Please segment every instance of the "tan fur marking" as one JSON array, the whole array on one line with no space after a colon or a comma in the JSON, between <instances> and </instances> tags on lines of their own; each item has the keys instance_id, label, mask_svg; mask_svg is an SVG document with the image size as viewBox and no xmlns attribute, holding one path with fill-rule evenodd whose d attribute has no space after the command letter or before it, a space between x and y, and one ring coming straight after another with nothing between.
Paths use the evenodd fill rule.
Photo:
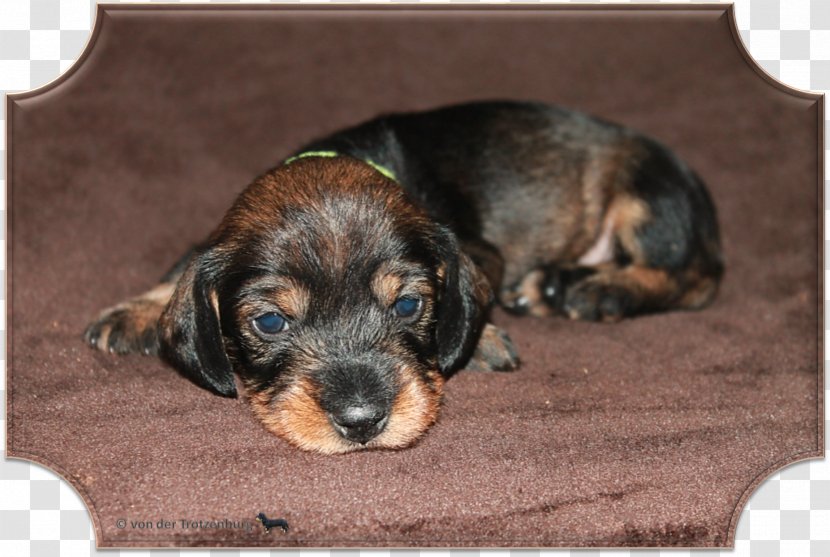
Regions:
<instances>
[{"instance_id":1,"label":"tan fur marking","mask_svg":"<svg viewBox=\"0 0 830 557\"><path fill-rule=\"evenodd\" d=\"M664 270L633 265L625 268L609 270L598 273L589 278L588 281L611 285L616 285L624 287L633 292L638 292L642 295L649 296L665 296L670 295L677 289L676 281Z\"/></svg>"},{"instance_id":2,"label":"tan fur marking","mask_svg":"<svg viewBox=\"0 0 830 557\"><path fill-rule=\"evenodd\" d=\"M375 274L372 280L371 286L375 295L382 304L386 306L391 306L395 301L403 285L403 279L398 275L391 272L386 265L382 265Z\"/></svg>"},{"instance_id":3,"label":"tan fur marking","mask_svg":"<svg viewBox=\"0 0 830 557\"><path fill-rule=\"evenodd\" d=\"M161 283L150 290L141 295L139 298L149 301L157 302L166 305L172 296L175 289L175 283Z\"/></svg>"},{"instance_id":4,"label":"tan fur marking","mask_svg":"<svg viewBox=\"0 0 830 557\"><path fill-rule=\"evenodd\" d=\"M644 264L646 260L642 249L637 238L637 231L640 226L649 220L651 216L649 208L644 201L628 196L618 196L613 202L608 213L613 216L614 230L620 242L635 264Z\"/></svg>"},{"instance_id":5,"label":"tan fur marking","mask_svg":"<svg viewBox=\"0 0 830 557\"><path fill-rule=\"evenodd\" d=\"M429 375L433 385L431 389L423 380L410 373L404 372L404 382L394 402L387 426L381 434L368 445L373 448L402 448L410 445L416 441L437 419L443 389L444 379L438 371L431 371Z\"/></svg>"},{"instance_id":6,"label":"tan fur marking","mask_svg":"<svg viewBox=\"0 0 830 557\"><path fill-rule=\"evenodd\" d=\"M320 407L316 400L314 387L309 380L304 378L299 380L285 391L274 398L273 392L265 391L253 394L250 398L255 413L267 429L301 449L330 454L349 452L360 447L341 438L332 427L325 413Z\"/></svg>"},{"instance_id":7,"label":"tan fur marking","mask_svg":"<svg viewBox=\"0 0 830 557\"><path fill-rule=\"evenodd\" d=\"M504 371L516 369L519 365L519 361L509 337L495 325L487 323L482 332L475 350L465 369L480 371L491 371L495 370Z\"/></svg>"},{"instance_id":8,"label":"tan fur marking","mask_svg":"<svg viewBox=\"0 0 830 557\"><path fill-rule=\"evenodd\" d=\"M383 306L391 307L399 296L406 295L419 295L425 302L425 314L430 314L432 301L435 293L434 288L430 281L424 276L407 277L407 274L414 269L409 263L399 261L392 263L385 263L380 266L372 278L371 288L376 297Z\"/></svg>"},{"instance_id":9,"label":"tan fur marking","mask_svg":"<svg viewBox=\"0 0 830 557\"><path fill-rule=\"evenodd\" d=\"M533 270L522 279L516 295L525 297L528 301L529 314L540 317L548 316L552 313L552 309L546 304L542 298L541 286L544 279L544 273L540 270Z\"/></svg>"},{"instance_id":10,"label":"tan fur marking","mask_svg":"<svg viewBox=\"0 0 830 557\"><path fill-rule=\"evenodd\" d=\"M214 312L217 317L219 316L219 302L217 293L212 289L208 294L211 306Z\"/></svg>"},{"instance_id":11,"label":"tan fur marking","mask_svg":"<svg viewBox=\"0 0 830 557\"><path fill-rule=\"evenodd\" d=\"M446 277L446 263L442 262L438 267L436 270L436 276L437 280L441 283L443 283Z\"/></svg>"},{"instance_id":12,"label":"tan fur marking","mask_svg":"<svg viewBox=\"0 0 830 557\"><path fill-rule=\"evenodd\" d=\"M145 330L156 326L160 315L164 307L164 304L149 302L151 303L138 303L130 307L130 316L131 328L135 334L139 334Z\"/></svg>"},{"instance_id":13,"label":"tan fur marking","mask_svg":"<svg viewBox=\"0 0 830 557\"><path fill-rule=\"evenodd\" d=\"M310 299L310 295L307 289L301 285L297 284L293 284L285 288L281 288L276 292L275 301L280 309L288 315L295 318L302 318L306 313Z\"/></svg>"},{"instance_id":14,"label":"tan fur marking","mask_svg":"<svg viewBox=\"0 0 830 557\"><path fill-rule=\"evenodd\" d=\"M104 310L97 319L102 320L112 313L124 311L128 312L126 334L138 337L149 328L156 327L163 310L173 294L175 287L175 283L161 283L143 294ZM104 351L108 349L109 336L112 330L110 326L106 326L101 329L100 334L95 344L96 348Z\"/></svg>"},{"instance_id":15,"label":"tan fur marking","mask_svg":"<svg viewBox=\"0 0 830 557\"><path fill-rule=\"evenodd\" d=\"M603 270L585 280L582 284L597 284L623 288L647 306L664 306L676 296L678 285L676 279L664 270L633 265L620 269ZM605 315L602 319L609 322L617 321L623 317L622 315ZM571 319L580 319L579 310L572 309L567 313Z\"/></svg>"},{"instance_id":16,"label":"tan fur marking","mask_svg":"<svg viewBox=\"0 0 830 557\"><path fill-rule=\"evenodd\" d=\"M621 149L614 149L609 153L606 147L594 147L593 154L589 159L582 174L582 184L581 193L582 197L581 236L579 244L584 244L586 239L602 236L605 226L609 224L608 219L610 211L603 211L606 205L606 200L614 185L615 178L620 172L623 165L619 155ZM585 251L591 251L591 247Z\"/></svg>"},{"instance_id":17,"label":"tan fur marking","mask_svg":"<svg viewBox=\"0 0 830 557\"><path fill-rule=\"evenodd\" d=\"M621 275L628 281L650 293L658 295L664 295L674 291L676 287L676 283L667 272L663 270L636 266L630 266L621 271Z\"/></svg>"},{"instance_id":18,"label":"tan fur marking","mask_svg":"<svg viewBox=\"0 0 830 557\"><path fill-rule=\"evenodd\" d=\"M380 435L365 445L350 442L342 438L332 427L325 412L319 406L314 386L308 378L301 378L284 392L275 396L273 389L250 394L249 398L255 414L268 430L301 449L328 454L336 454L365 449L389 449L405 447L415 442L437 420L444 380L438 371L432 371L428 374L431 386L407 368L401 371L402 385L392 407L387 425Z\"/></svg>"},{"instance_id":19,"label":"tan fur marking","mask_svg":"<svg viewBox=\"0 0 830 557\"><path fill-rule=\"evenodd\" d=\"M709 277L705 277L695 281L692 286L688 288L679 301L677 306L687 309L699 309L706 306L712 301L716 294L718 289L718 281Z\"/></svg>"},{"instance_id":20,"label":"tan fur marking","mask_svg":"<svg viewBox=\"0 0 830 557\"><path fill-rule=\"evenodd\" d=\"M528 301L526 305L528 314L539 317L545 317L553 314L553 310L543 298L542 289L545 276L544 272L539 269L534 269L522 277L521 281L515 289L503 289L499 294L501 302L506 305L512 305L520 298L524 298Z\"/></svg>"},{"instance_id":21,"label":"tan fur marking","mask_svg":"<svg viewBox=\"0 0 830 557\"><path fill-rule=\"evenodd\" d=\"M110 327L104 327L101 331L97 341L95 344L95 347L100 350L104 351L108 351L108 342L109 336L111 329Z\"/></svg>"},{"instance_id":22,"label":"tan fur marking","mask_svg":"<svg viewBox=\"0 0 830 557\"><path fill-rule=\"evenodd\" d=\"M276 310L292 319L300 319L304 317L310 304L311 295L308 289L300 282L289 277L276 277L278 278L261 279L250 282L245 286L257 289L257 294L248 297L238 304L238 317L244 322L254 318L262 313Z\"/></svg>"}]
</instances>

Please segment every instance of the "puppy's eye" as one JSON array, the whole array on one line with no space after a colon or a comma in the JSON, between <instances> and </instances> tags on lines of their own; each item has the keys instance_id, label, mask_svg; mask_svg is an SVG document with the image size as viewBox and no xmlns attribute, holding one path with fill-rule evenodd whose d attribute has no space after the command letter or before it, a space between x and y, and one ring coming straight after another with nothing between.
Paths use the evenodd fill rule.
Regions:
<instances>
[{"instance_id":1,"label":"puppy's eye","mask_svg":"<svg viewBox=\"0 0 830 557\"><path fill-rule=\"evenodd\" d=\"M414 316L419 311L422 302L420 298L408 296L404 296L397 299L393 307L396 315L401 318L409 318Z\"/></svg>"},{"instance_id":2,"label":"puppy's eye","mask_svg":"<svg viewBox=\"0 0 830 557\"><path fill-rule=\"evenodd\" d=\"M275 312L269 312L254 318L253 323L255 330L265 336L272 336L285 331L288 330L288 323L285 317Z\"/></svg>"}]
</instances>

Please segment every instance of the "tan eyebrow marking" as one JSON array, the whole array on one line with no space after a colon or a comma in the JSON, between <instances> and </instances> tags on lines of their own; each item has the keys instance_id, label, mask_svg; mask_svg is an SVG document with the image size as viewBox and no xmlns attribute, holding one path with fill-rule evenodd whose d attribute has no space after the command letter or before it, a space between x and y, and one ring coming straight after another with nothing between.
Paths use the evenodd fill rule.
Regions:
<instances>
[{"instance_id":1,"label":"tan eyebrow marking","mask_svg":"<svg viewBox=\"0 0 830 557\"><path fill-rule=\"evenodd\" d=\"M408 293L417 294L426 298L433 294L433 287L424 269L419 265L405 261L394 261L381 264L372 278L371 287L374 294L383 305L391 306L400 295Z\"/></svg>"},{"instance_id":2,"label":"tan eyebrow marking","mask_svg":"<svg viewBox=\"0 0 830 557\"><path fill-rule=\"evenodd\" d=\"M403 280L400 275L392 271L384 264L378 269L373 277L371 285L374 293L383 305L389 306L394 303L403 285Z\"/></svg>"},{"instance_id":3,"label":"tan eyebrow marking","mask_svg":"<svg viewBox=\"0 0 830 557\"><path fill-rule=\"evenodd\" d=\"M268 302L275 304L282 313L291 318L300 318L304 317L308 309L310 301L310 292L302 283L287 276L272 276L253 280L244 286L241 293L242 297L241 305L248 312L254 312L264 309Z\"/></svg>"},{"instance_id":4,"label":"tan eyebrow marking","mask_svg":"<svg viewBox=\"0 0 830 557\"><path fill-rule=\"evenodd\" d=\"M275 300L278 306L286 313L290 316L296 318L302 318L305 314L308 308L310 295L307 289L300 284L291 282L292 284L286 288L279 289L276 293Z\"/></svg>"}]
</instances>

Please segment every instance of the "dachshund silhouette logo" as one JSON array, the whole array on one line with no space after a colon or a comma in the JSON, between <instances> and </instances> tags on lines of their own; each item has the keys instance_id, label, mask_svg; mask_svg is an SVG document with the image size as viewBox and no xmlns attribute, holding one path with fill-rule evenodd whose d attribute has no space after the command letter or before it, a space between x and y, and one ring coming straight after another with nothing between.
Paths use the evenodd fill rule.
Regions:
<instances>
[{"instance_id":1,"label":"dachshund silhouette logo","mask_svg":"<svg viewBox=\"0 0 830 557\"><path fill-rule=\"evenodd\" d=\"M282 529L283 533L287 533L289 529L288 522L284 519L271 519L267 518L265 514L261 512L256 516L256 520L261 523L266 533L269 533L272 528L277 528Z\"/></svg>"}]
</instances>

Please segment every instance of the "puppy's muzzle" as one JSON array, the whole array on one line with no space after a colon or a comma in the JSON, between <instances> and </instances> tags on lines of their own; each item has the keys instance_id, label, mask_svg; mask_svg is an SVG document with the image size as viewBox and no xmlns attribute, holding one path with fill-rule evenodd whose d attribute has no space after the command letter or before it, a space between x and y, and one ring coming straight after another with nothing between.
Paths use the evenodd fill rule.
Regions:
<instances>
[{"instance_id":1,"label":"puppy's muzzle","mask_svg":"<svg viewBox=\"0 0 830 557\"><path fill-rule=\"evenodd\" d=\"M341 412L329 413L329 418L335 430L340 435L347 440L362 444L367 443L382 432L388 420L388 411L379 405L367 404L348 406Z\"/></svg>"},{"instance_id":2,"label":"puppy's muzzle","mask_svg":"<svg viewBox=\"0 0 830 557\"><path fill-rule=\"evenodd\" d=\"M385 374L372 366L358 364L337 366L326 373L322 383L322 391L320 399L320 407L325 411L334 431L344 439L359 444L366 444L382 433L387 424L397 389L392 374Z\"/></svg>"}]
</instances>

